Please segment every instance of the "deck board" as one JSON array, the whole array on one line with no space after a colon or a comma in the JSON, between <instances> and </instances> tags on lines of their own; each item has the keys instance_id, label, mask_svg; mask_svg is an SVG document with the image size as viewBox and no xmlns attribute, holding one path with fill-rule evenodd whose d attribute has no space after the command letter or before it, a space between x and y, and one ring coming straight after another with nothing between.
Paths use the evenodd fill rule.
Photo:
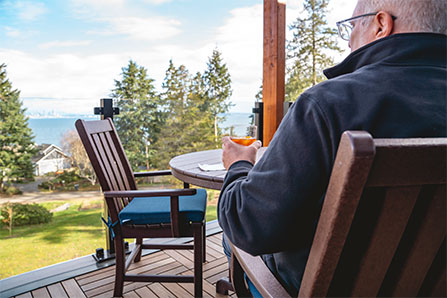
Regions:
<instances>
[{"instance_id":1,"label":"deck board","mask_svg":"<svg viewBox=\"0 0 447 298\"><path fill-rule=\"evenodd\" d=\"M29 292L16 296L16 298L32 298L31 292Z\"/></svg>"},{"instance_id":2,"label":"deck board","mask_svg":"<svg viewBox=\"0 0 447 298\"><path fill-rule=\"evenodd\" d=\"M61 282L51 284L32 291L21 294L16 298L41 297L49 297L53 298L66 297L93 297L97 298L113 296L113 292L115 273L115 267L111 266L106 268L100 269L71 278ZM128 271L134 274L172 274L193 275L193 259L194 255L192 250L166 250L156 252L142 257L140 262L132 264ZM215 284L220 278L228 275L228 264L227 259L223 252L221 244L222 238L221 233L207 236L207 261L203 265L203 293L204 297L217 297L221 298L229 296L217 294L215 290ZM156 283L124 282L123 297L127 298L150 297L148 298L169 297L193 297L194 287L192 283ZM234 293L230 292L230 296Z\"/></svg>"},{"instance_id":3,"label":"deck board","mask_svg":"<svg viewBox=\"0 0 447 298\"><path fill-rule=\"evenodd\" d=\"M32 296L35 298L51 298L51 297L46 287L42 287L44 288L37 289L33 291L32 292Z\"/></svg>"},{"instance_id":4,"label":"deck board","mask_svg":"<svg viewBox=\"0 0 447 298\"><path fill-rule=\"evenodd\" d=\"M131 292L123 294L123 298L140 298L140 296L134 291Z\"/></svg>"},{"instance_id":5,"label":"deck board","mask_svg":"<svg viewBox=\"0 0 447 298\"><path fill-rule=\"evenodd\" d=\"M58 297L63 298L68 297L68 296L63 287L61 283L57 283L48 286L47 289L51 297Z\"/></svg>"},{"instance_id":6,"label":"deck board","mask_svg":"<svg viewBox=\"0 0 447 298\"><path fill-rule=\"evenodd\" d=\"M151 298L158 298L158 296L151 290L146 286L140 288L135 290L135 291L140 297Z\"/></svg>"},{"instance_id":7,"label":"deck board","mask_svg":"<svg viewBox=\"0 0 447 298\"><path fill-rule=\"evenodd\" d=\"M61 282L61 283L67 293L69 297L78 297L82 298L86 297L79 285L75 280L76 279L71 279Z\"/></svg>"}]
</instances>

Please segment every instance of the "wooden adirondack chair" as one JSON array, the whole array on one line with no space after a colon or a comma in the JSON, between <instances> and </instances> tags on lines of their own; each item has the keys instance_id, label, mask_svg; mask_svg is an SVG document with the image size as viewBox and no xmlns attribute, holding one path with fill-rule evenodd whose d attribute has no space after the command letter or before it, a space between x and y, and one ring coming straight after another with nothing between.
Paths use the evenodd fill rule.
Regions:
<instances>
[{"instance_id":1,"label":"wooden adirondack chair","mask_svg":"<svg viewBox=\"0 0 447 298\"><path fill-rule=\"evenodd\" d=\"M110 217L109 225L114 233L114 242L116 254L116 271L114 291L114 296L122 296L124 281L145 282L193 282L195 297L202 297L202 262L205 262L205 225L206 193L205 189L148 190L137 190L134 177L169 175L171 171L157 171L141 173L133 173L122 146L112 121L109 119L97 121L90 121L76 120L76 127L99 181L105 197ZM194 249L194 276L176 275L149 275L125 274L132 262L138 262L141 257L141 249ZM143 238L188 237L194 236L194 244L143 244ZM124 238L136 238L135 247L126 260L124 248Z\"/></svg>"},{"instance_id":2,"label":"wooden adirondack chair","mask_svg":"<svg viewBox=\"0 0 447 298\"><path fill-rule=\"evenodd\" d=\"M447 138L407 139L373 139L367 132L347 132L343 133L325 199L302 282L299 297L398 296L402 297L429 296L446 297L446 174ZM250 296L245 286L242 270L246 273L263 297L290 297L265 265L261 258L252 256L232 245L232 274L233 286L238 296Z\"/></svg>"}]
</instances>

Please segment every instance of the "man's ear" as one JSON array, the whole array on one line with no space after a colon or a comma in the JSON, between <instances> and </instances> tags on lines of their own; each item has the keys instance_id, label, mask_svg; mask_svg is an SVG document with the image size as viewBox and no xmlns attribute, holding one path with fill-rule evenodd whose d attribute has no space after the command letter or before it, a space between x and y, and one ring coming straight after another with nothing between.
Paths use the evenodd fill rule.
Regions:
<instances>
[{"instance_id":1,"label":"man's ear","mask_svg":"<svg viewBox=\"0 0 447 298\"><path fill-rule=\"evenodd\" d=\"M374 18L375 32L374 32L376 40L382 38L386 37L392 34L394 25L393 17L388 13L383 11L379 11L375 16Z\"/></svg>"}]
</instances>

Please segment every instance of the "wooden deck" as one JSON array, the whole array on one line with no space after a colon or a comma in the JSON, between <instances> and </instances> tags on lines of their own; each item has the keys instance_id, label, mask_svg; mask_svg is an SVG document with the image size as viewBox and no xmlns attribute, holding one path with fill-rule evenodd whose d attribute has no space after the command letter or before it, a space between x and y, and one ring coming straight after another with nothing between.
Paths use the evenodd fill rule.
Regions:
<instances>
[{"instance_id":1,"label":"wooden deck","mask_svg":"<svg viewBox=\"0 0 447 298\"><path fill-rule=\"evenodd\" d=\"M53 297L57 298L68 297L113 297L113 292L115 265L107 268L82 275L37 289L20 295L15 297ZM157 252L143 257L140 262L132 264L129 270L135 273L160 274L192 274L193 262L193 252L189 250L167 250ZM223 253L221 242L222 238L222 232L208 237L206 242L207 246L207 261L204 265L203 281L204 297L227 297L216 293L215 287L215 283L222 277L228 276L228 265L226 256ZM193 297L193 283L151 283L125 282L123 297ZM231 292L230 298L235 295Z\"/></svg>"}]
</instances>

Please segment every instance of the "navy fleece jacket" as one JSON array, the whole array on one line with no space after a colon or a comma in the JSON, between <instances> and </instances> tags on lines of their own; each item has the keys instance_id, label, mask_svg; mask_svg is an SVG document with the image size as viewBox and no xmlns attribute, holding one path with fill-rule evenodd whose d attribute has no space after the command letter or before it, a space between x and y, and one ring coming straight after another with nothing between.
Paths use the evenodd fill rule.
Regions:
<instances>
[{"instance_id":1,"label":"navy fleece jacket","mask_svg":"<svg viewBox=\"0 0 447 298\"><path fill-rule=\"evenodd\" d=\"M280 280L291 294L297 296L326 189L342 132L349 130L366 130L376 138L435 137L446 136L446 106L447 94L446 49L447 39L445 35L425 33L409 33L392 35L369 44L352 53L340 64L325 71L328 80L309 89L300 96L286 115L264 155L255 165L245 161L236 162L230 168L225 178L218 205L218 220L224 232L232 243L251 254L262 255L269 268Z\"/></svg>"}]
</instances>

